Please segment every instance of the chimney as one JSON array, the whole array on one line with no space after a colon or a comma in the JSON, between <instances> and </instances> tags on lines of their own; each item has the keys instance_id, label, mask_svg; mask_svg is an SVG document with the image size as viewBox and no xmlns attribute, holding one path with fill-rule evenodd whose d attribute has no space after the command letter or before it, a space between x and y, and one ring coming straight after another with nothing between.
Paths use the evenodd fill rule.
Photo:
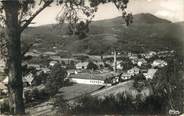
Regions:
<instances>
[{"instance_id":1,"label":"chimney","mask_svg":"<svg viewBox=\"0 0 184 116\"><path fill-rule=\"evenodd\" d=\"M113 67L115 73L117 70L117 52L114 48L114 53L113 51L114 55L114 66Z\"/></svg>"}]
</instances>

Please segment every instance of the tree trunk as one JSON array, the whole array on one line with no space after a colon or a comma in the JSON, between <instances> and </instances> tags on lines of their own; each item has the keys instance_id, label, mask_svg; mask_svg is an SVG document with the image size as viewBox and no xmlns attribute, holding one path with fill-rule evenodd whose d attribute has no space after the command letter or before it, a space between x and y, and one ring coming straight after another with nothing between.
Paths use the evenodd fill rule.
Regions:
<instances>
[{"instance_id":1,"label":"tree trunk","mask_svg":"<svg viewBox=\"0 0 184 116\"><path fill-rule=\"evenodd\" d=\"M18 20L18 10L19 2L15 0L13 1L5 1L1 3L3 3L6 17L6 36L8 52L7 60L8 72L9 81L8 84L9 96L9 100L10 112L14 114L24 114L25 112L23 98L23 85L22 78L21 59L21 42L20 38L21 34L19 27Z\"/></svg>"}]
</instances>

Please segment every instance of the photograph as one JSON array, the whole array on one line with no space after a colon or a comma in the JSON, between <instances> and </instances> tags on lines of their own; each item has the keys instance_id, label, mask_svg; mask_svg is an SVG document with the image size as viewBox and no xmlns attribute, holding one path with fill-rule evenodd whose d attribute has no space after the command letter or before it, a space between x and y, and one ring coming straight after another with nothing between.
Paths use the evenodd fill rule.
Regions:
<instances>
[{"instance_id":1,"label":"photograph","mask_svg":"<svg viewBox=\"0 0 184 116\"><path fill-rule=\"evenodd\" d=\"M63 116L104 116L114 116L118 115L135 116L184 116L184 0L0 0L0 115L3 116Z\"/></svg>"}]
</instances>

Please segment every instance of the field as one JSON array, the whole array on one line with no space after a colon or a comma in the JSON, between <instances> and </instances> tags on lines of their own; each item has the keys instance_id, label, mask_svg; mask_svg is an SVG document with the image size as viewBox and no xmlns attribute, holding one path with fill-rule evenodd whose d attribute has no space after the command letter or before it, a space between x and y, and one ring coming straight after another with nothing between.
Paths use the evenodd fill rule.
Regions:
<instances>
[{"instance_id":1,"label":"field","mask_svg":"<svg viewBox=\"0 0 184 116\"><path fill-rule=\"evenodd\" d=\"M59 91L59 95L61 95L65 98L63 99L70 100L71 100L79 97L85 95L90 94L90 93L98 90L102 88L103 86L98 85L94 85L80 84L74 84L74 85L66 87L61 88Z\"/></svg>"}]
</instances>

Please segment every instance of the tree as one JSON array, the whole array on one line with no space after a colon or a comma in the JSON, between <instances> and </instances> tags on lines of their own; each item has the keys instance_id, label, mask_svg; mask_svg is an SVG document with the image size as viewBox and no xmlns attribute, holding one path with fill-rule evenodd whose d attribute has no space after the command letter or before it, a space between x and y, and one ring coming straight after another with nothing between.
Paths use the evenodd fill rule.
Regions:
<instances>
[{"instance_id":1,"label":"tree","mask_svg":"<svg viewBox=\"0 0 184 116\"><path fill-rule=\"evenodd\" d=\"M87 69L93 70L97 70L98 68L98 66L94 63L93 62L89 62L88 66L87 64Z\"/></svg>"},{"instance_id":2,"label":"tree","mask_svg":"<svg viewBox=\"0 0 184 116\"><path fill-rule=\"evenodd\" d=\"M161 97L164 97L165 101L166 99L165 106L165 111L169 112L168 111L169 109L176 110L178 110L183 111L183 107L184 107L182 104L184 92L182 89L184 87L183 82L183 69L180 67L184 64L179 64L180 60L180 59L175 56L175 58L168 60L168 65L165 67L157 71L155 75L151 81L151 84L154 91L154 94Z\"/></svg>"},{"instance_id":3,"label":"tree","mask_svg":"<svg viewBox=\"0 0 184 116\"><path fill-rule=\"evenodd\" d=\"M95 12L97 7L95 7L101 3L112 2L113 2L117 8L123 11L123 17L124 17L128 16L125 10L127 6L128 0L90 0L90 8L89 6L85 6L85 0L56 0L56 2L53 0L40 0L39 4L38 1L34 0L1 0L0 11L0 19L1 23L0 24L4 24L5 30L4 38L7 50L3 50L7 52L5 56L6 56L6 62L8 71L7 71L9 79L9 85L8 83L9 93L9 102L10 110L12 114L22 114L25 112L23 99L22 95L23 95L22 71L21 62L22 62L21 51L21 35L24 30L31 24L32 20L45 9L51 5L51 3L63 4L66 10L65 11L62 15L59 15L58 21L62 23L67 20L72 28L73 28L73 32L76 32L78 26L75 25L79 24L80 20L76 11L80 9L88 18L86 22L90 21L94 16L93 12ZM36 6L34 5L38 3L39 7L36 11L32 9ZM128 22L127 18L128 19L131 19L126 17L126 22Z\"/></svg>"},{"instance_id":4,"label":"tree","mask_svg":"<svg viewBox=\"0 0 184 116\"><path fill-rule=\"evenodd\" d=\"M51 70L51 72L48 77L46 84L46 89L49 95L50 96L54 96L60 88L64 86L64 80L67 76L67 73L65 69L61 67L61 66L60 64L56 64Z\"/></svg>"}]
</instances>

